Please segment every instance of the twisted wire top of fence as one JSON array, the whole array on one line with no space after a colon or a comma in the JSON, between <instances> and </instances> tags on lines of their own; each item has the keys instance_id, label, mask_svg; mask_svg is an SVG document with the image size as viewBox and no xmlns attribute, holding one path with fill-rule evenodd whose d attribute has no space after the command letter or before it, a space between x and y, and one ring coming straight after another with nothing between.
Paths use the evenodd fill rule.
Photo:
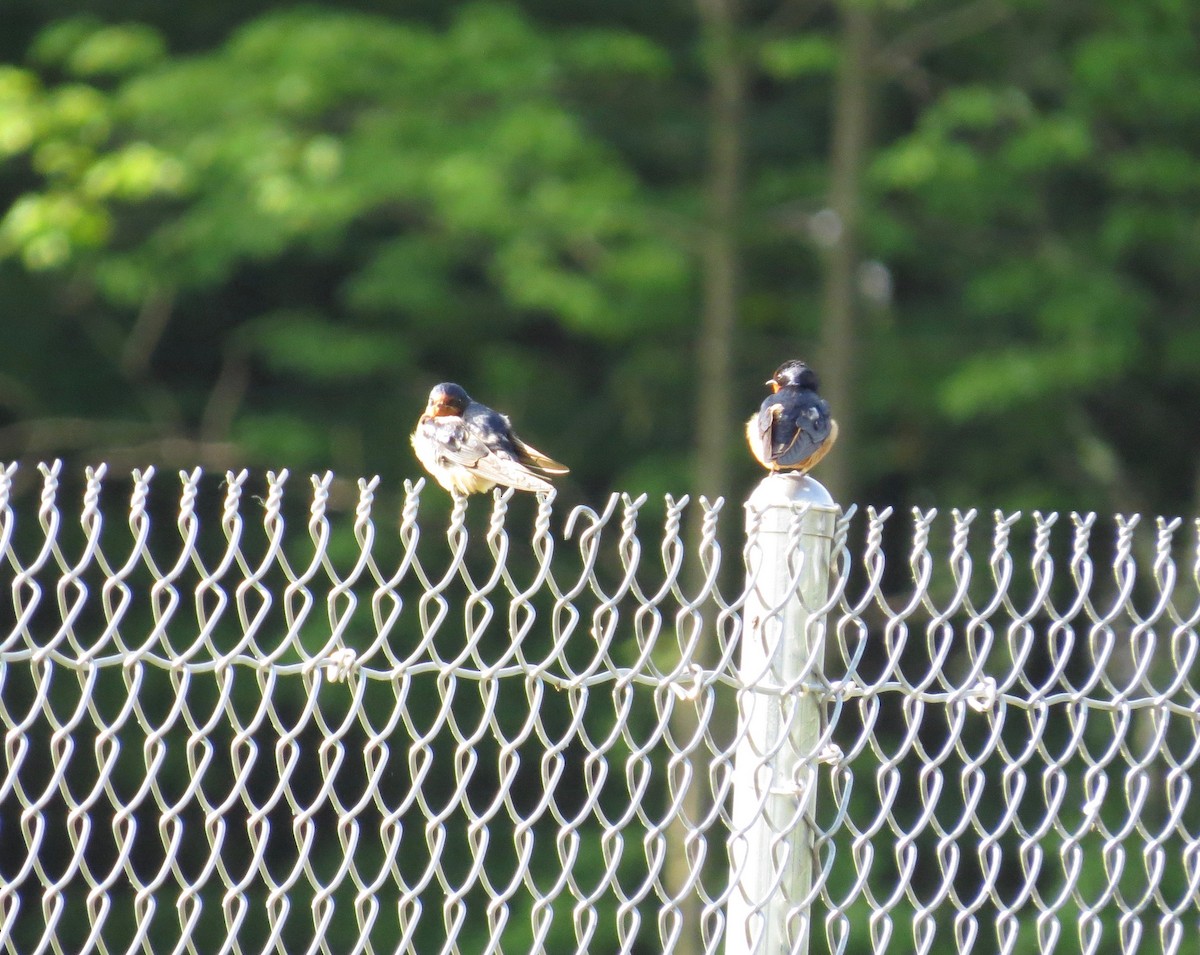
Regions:
<instances>
[{"instance_id":1,"label":"twisted wire top of fence","mask_svg":"<svg viewBox=\"0 0 1200 955\"><path fill-rule=\"evenodd\" d=\"M328 508L333 475L313 476L304 531L290 530L283 517L287 472L267 472L265 496L245 492L249 472L229 472L220 484L221 506L208 529L196 507L202 471L180 472L178 492L154 485L160 515L172 508L173 539L151 520L152 468L133 472L129 504L101 503L105 468L88 468L81 506L60 502L60 465L43 466L35 529L21 540L10 492L15 465L0 471L0 559L10 568L15 620L0 649L72 665L108 665L137 659L161 666L250 664L309 669L330 662L357 614L369 619L372 642L354 649L367 673L387 674L425 657L445 663L427 632L414 648L393 639L405 595L415 587L422 629L437 629L433 613L462 585L476 610L490 597L510 602L509 614L532 617L539 601L548 600L556 623L573 631L582 624L568 611L581 596L604 613L634 601L639 608L699 615L714 605L720 643L726 644L745 596L742 552L728 560L718 528L725 501L667 497L663 526L650 547L645 546L646 495L612 494L600 509L578 504L553 531L554 499L539 497L530 527L509 527L510 490L472 507L489 507L486 527L470 531L465 499L455 506L444 529L449 546L423 559L418 519L424 482L405 482L399 520L380 527L373 513L379 478L359 479L353 518L340 518ZM1040 621L1051 638L1082 628L1126 628L1135 639L1163 626L1185 633L1200 619L1200 523L1181 535L1182 519L1158 518L1150 541L1138 515L1118 515L1101 536L1095 515L1001 514L986 527L975 511L952 511L948 523L935 510L915 510L907 531L888 509L868 508L859 541L849 540L856 508L849 508L836 521L833 584L827 605L844 637L876 627L893 635L916 620L933 632L963 618L968 636L1021 629ZM155 615L152 630L130 637L120 626L140 587ZM73 622L93 595L97 589L107 624L83 637ZM647 679L687 678L690 659L661 672L657 656L642 661ZM185 616L200 624L187 643L171 638L172 621ZM62 619L52 631L27 625L52 606ZM699 533L687 540L687 514L699 508ZM1013 553L1013 534L1023 532L1030 548L1025 556ZM265 627L271 613L283 615L285 627ZM223 640L227 623L236 625L238 641ZM887 672L912 690L901 668ZM743 552L757 546L751 524ZM317 625L326 634L322 642L307 636ZM546 669L546 678L580 679ZM845 660L849 677L855 673L853 652ZM712 670L728 669L727 652Z\"/></svg>"}]
</instances>

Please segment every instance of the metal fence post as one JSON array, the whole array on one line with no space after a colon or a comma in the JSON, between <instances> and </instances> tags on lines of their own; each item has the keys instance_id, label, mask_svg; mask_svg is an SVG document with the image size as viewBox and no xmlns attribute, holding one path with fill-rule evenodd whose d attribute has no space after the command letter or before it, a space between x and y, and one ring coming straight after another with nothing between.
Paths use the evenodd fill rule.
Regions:
<instances>
[{"instance_id":1,"label":"metal fence post","mask_svg":"<svg viewBox=\"0 0 1200 955\"><path fill-rule=\"evenodd\" d=\"M802 955L807 951L811 914L801 908L812 887L812 852L816 791L815 752L821 733L821 703L806 689L822 671L825 622L812 614L827 601L831 544L837 510L827 490L812 478L775 473L764 479L747 500L747 597L743 610L730 851L730 891L727 904L725 955Z\"/></svg>"}]
</instances>

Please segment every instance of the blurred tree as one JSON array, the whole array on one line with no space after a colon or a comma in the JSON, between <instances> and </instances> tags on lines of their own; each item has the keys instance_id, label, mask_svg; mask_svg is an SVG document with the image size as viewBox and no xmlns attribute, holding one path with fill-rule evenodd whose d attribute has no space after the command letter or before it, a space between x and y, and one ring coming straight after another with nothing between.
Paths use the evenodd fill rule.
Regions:
<instances>
[{"instance_id":1,"label":"blurred tree","mask_svg":"<svg viewBox=\"0 0 1200 955\"><path fill-rule=\"evenodd\" d=\"M741 278L740 237L742 231L744 126L746 72L739 40L741 29L738 0L697 0L704 56L709 78L709 93L705 222L702 249L703 273L696 369L696 410L701 426L696 429L696 455L694 487L714 497L729 492L731 451L739 436L735 430L731 380Z\"/></svg>"},{"instance_id":2,"label":"blurred tree","mask_svg":"<svg viewBox=\"0 0 1200 955\"><path fill-rule=\"evenodd\" d=\"M956 474L924 468L923 481L941 497L986 494L1003 504L1134 510L1195 510L1196 454L1179 436L1200 409L1200 390L1196 387L1194 231L1200 197L1194 177L1183 172L1197 165L1199 54L1183 37L1195 31L1197 13L1172 3L1148 0L1134 4L1103 3L1069 13L1021 3L1021 19L982 39L930 56L939 73L910 62L908 78L924 91L925 105L910 131L890 142L873 160L870 174L878 205L873 238L894 269L907 316L887 335L909 374L892 365L907 394L929 396L923 410L944 425L900 427L921 432L929 460L954 460Z\"/></svg>"},{"instance_id":3,"label":"blurred tree","mask_svg":"<svg viewBox=\"0 0 1200 955\"><path fill-rule=\"evenodd\" d=\"M157 20L171 40L146 27L69 17L39 35L26 66L3 71L0 188L14 198L0 228L0 291L13 312L39 316L13 332L0 382L0 453L33 457L101 447L114 463L252 461L412 472L403 434L433 379L459 376L557 445L582 489L679 489L700 460L708 491L742 490L755 476L734 429L761 397L761 380L781 355L815 356L845 426L844 451L823 467L841 496L899 503L989 494L996 503L1181 509L1195 501L1196 460L1174 436L1195 408L1189 306L1195 56L1182 42L1195 16L1158 0L1053 13L1025 0L930 0L904 5L796 3L747 7L730 56L713 15L583 5L571 13L530 1L538 22L510 7L472 5L424 10L431 26L361 13L224 11L235 32L221 46L181 58L169 49L202 45L218 14ZM740 214L717 206L704 137L740 82L742 143L722 160L724 182L743 181ZM1051 400L1064 412L1028 427L1029 413ZM744 77L717 81L740 58ZM106 12L139 12L114 0Z\"/></svg>"},{"instance_id":4,"label":"blurred tree","mask_svg":"<svg viewBox=\"0 0 1200 955\"><path fill-rule=\"evenodd\" d=\"M814 236L827 247L822 299L822 344L820 371L826 398L837 411L839 425L846 437L838 455L831 457L827 475L835 498L851 497L851 463L857 446L856 381L856 319L861 240L862 170L867 157L870 122L876 79L873 63L873 12L865 5L852 0L841 5L842 25L835 90L830 165L829 205L820 214L827 220Z\"/></svg>"},{"instance_id":5,"label":"blurred tree","mask_svg":"<svg viewBox=\"0 0 1200 955\"><path fill-rule=\"evenodd\" d=\"M147 413L128 427L156 439L155 454L225 465L237 449L250 459L397 468L394 454L367 454L368 436L395 432L396 407L364 382L399 381L404 408L416 416L433 367L464 380L510 412L550 403L548 383L584 397L589 381L568 382L570 351L590 342L614 349L654 329L679 325L688 271L686 256L653 229L635 176L559 102L562 86L593 71L655 76L665 61L652 44L627 34L597 32L546 38L512 8L478 4L462 8L444 32L361 15L311 10L263 16L212 53L166 62L154 33L70 19L43 33L34 49L35 59L76 79L44 89L30 70L7 69L3 90L10 107L6 154L23 158L40 183L22 195L0 223L0 248L32 270L71 276L59 320L82 326L108 364L107 387L133 386ZM64 423L49 409L53 378L44 380L7 451L28 449L32 432L46 434L37 451L53 450ZM547 418L564 432L555 452L586 463L585 440L560 404ZM356 413L338 424L321 413L331 393L347 394L357 388ZM149 451L144 445L117 454L110 435L97 431L95 445L120 461ZM291 383L307 383L306 393L278 400ZM568 368L544 374L566 351ZM163 439L184 442L171 454ZM603 421L598 407L582 417Z\"/></svg>"}]
</instances>

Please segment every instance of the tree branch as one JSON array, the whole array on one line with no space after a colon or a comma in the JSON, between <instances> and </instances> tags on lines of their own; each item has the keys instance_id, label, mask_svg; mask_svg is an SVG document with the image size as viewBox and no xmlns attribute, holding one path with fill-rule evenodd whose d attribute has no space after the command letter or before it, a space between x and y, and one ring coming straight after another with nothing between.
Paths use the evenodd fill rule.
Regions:
<instances>
[{"instance_id":1,"label":"tree branch","mask_svg":"<svg viewBox=\"0 0 1200 955\"><path fill-rule=\"evenodd\" d=\"M959 41L989 28L1011 16L1013 11L1004 0L974 0L966 4L920 22L879 50L876 57L876 68L884 75L893 76L912 68L915 61L935 50Z\"/></svg>"},{"instance_id":2,"label":"tree branch","mask_svg":"<svg viewBox=\"0 0 1200 955\"><path fill-rule=\"evenodd\" d=\"M22 459L34 461L65 452L100 453L112 467L137 466L152 462L156 465L190 467L199 464L207 467L228 468L239 460L240 450L233 442L196 439L176 434L165 434L154 424L145 422L64 417L25 420L0 429L0 460Z\"/></svg>"},{"instance_id":3,"label":"tree branch","mask_svg":"<svg viewBox=\"0 0 1200 955\"><path fill-rule=\"evenodd\" d=\"M174 290L169 287L165 289L154 288L146 295L135 321L122 347L119 362L122 373L131 381L138 381L145 377L154 351L160 341L173 312Z\"/></svg>"},{"instance_id":4,"label":"tree branch","mask_svg":"<svg viewBox=\"0 0 1200 955\"><path fill-rule=\"evenodd\" d=\"M821 369L824 392L842 429L839 451L828 458L821 477L837 500L851 500L854 495L855 420L858 391L855 385L858 342L857 270L859 266L860 226L864 168L869 147L876 82L870 63L875 44L874 13L859 3L845 3L842 12L843 20L840 61L835 83L828 208L835 228L823 243L826 247L821 320Z\"/></svg>"},{"instance_id":5,"label":"tree branch","mask_svg":"<svg viewBox=\"0 0 1200 955\"><path fill-rule=\"evenodd\" d=\"M26 419L0 429L0 456L16 456L101 447L111 442L135 440L154 434L159 429L145 422L63 417Z\"/></svg>"},{"instance_id":6,"label":"tree branch","mask_svg":"<svg viewBox=\"0 0 1200 955\"><path fill-rule=\"evenodd\" d=\"M727 494L730 475L730 452L734 439L731 377L734 330L736 326L741 265L737 236L742 213L745 88L745 67L737 46L738 16L736 0L697 0L697 8L708 55L709 90L708 117L708 168L706 178L706 221L702 252L703 265L700 326L697 350L699 388L696 395L698 428L695 444L694 485L697 491L717 496Z\"/></svg>"},{"instance_id":7,"label":"tree branch","mask_svg":"<svg viewBox=\"0 0 1200 955\"><path fill-rule=\"evenodd\" d=\"M758 31L761 35L770 36L785 32L790 33L798 32L824 4L819 0L783 0L769 16Z\"/></svg>"},{"instance_id":8,"label":"tree branch","mask_svg":"<svg viewBox=\"0 0 1200 955\"><path fill-rule=\"evenodd\" d=\"M203 412L199 429L202 440L209 441L225 440L229 434L234 419L247 391L249 380L249 362L241 348L232 345L226 348L221 368Z\"/></svg>"}]
</instances>

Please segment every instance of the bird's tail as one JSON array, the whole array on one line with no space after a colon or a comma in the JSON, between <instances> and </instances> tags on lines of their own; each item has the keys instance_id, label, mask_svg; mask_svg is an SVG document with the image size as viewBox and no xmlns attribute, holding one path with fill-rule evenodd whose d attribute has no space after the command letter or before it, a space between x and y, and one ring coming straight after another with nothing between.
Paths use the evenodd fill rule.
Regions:
<instances>
[{"instance_id":1,"label":"bird's tail","mask_svg":"<svg viewBox=\"0 0 1200 955\"><path fill-rule=\"evenodd\" d=\"M568 467L553 459L519 439L515 440L523 463L527 466L537 469L547 474L558 475L570 473Z\"/></svg>"}]
</instances>

